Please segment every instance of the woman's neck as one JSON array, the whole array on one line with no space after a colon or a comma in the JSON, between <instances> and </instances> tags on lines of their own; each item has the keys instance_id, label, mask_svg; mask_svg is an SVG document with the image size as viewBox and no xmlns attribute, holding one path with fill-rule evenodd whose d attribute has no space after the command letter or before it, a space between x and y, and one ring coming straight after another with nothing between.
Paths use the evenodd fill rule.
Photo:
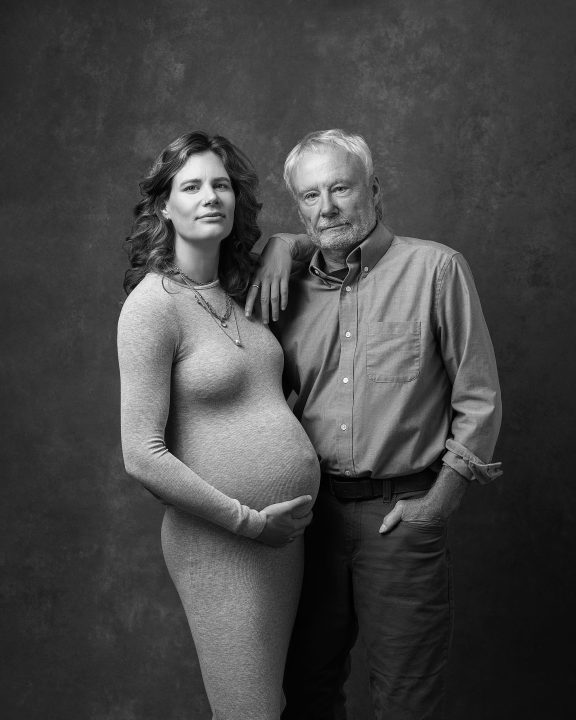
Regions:
<instances>
[{"instance_id":1,"label":"woman's neck","mask_svg":"<svg viewBox=\"0 0 576 720\"><path fill-rule=\"evenodd\" d=\"M219 250L219 246L199 247L181 242L176 238L174 261L176 266L187 276L200 284L207 284L218 278Z\"/></svg>"}]
</instances>

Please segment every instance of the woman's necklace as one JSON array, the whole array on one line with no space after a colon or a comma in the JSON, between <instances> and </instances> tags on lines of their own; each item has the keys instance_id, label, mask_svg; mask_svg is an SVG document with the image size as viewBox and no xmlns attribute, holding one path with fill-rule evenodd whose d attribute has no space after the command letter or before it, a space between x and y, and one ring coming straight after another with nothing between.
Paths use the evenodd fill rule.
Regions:
<instances>
[{"instance_id":1,"label":"woman's necklace","mask_svg":"<svg viewBox=\"0 0 576 720\"><path fill-rule=\"evenodd\" d=\"M174 273L180 275L184 281L185 285L193 291L197 302L213 319L221 330L239 347L243 347L241 342L237 319L233 301L227 292L223 290L225 297L225 308L223 314L219 314L209 301L202 295L197 286L203 284L187 276L179 267L174 265ZM228 326L228 321L231 315L233 315L237 338L234 338L226 329Z\"/></svg>"}]
</instances>

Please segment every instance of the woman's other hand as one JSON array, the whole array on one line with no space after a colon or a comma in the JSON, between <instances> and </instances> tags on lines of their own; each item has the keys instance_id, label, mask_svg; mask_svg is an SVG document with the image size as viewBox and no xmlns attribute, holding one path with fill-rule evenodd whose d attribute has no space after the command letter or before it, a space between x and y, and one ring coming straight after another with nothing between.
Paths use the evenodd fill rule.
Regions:
<instances>
[{"instance_id":1,"label":"woman's other hand","mask_svg":"<svg viewBox=\"0 0 576 720\"><path fill-rule=\"evenodd\" d=\"M293 237L289 234L279 233L270 237L260 257L260 266L251 280L251 284L245 303L245 317L251 317L254 305L260 293L261 319L264 324L268 324L270 320L270 311L273 322L278 320L280 309L284 310L288 305L289 280L292 263L291 248L288 238Z\"/></svg>"},{"instance_id":2,"label":"woman's other hand","mask_svg":"<svg viewBox=\"0 0 576 720\"><path fill-rule=\"evenodd\" d=\"M309 494L291 500L266 506L261 512L266 516L266 524L263 530L256 539L260 542L273 547L281 547L292 541L296 537L303 534L312 519L312 498Z\"/></svg>"}]
</instances>

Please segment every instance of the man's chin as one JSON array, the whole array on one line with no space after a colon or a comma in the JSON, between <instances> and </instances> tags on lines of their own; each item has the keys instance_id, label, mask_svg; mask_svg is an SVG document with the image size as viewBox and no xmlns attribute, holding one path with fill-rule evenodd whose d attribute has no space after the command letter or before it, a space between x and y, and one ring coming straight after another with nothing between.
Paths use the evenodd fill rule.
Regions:
<instances>
[{"instance_id":1,"label":"man's chin","mask_svg":"<svg viewBox=\"0 0 576 720\"><path fill-rule=\"evenodd\" d=\"M316 235L318 245L322 248L338 250L341 249L345 249L355 243L354 237L347 226L342 226L338 228L332 228L321 232Z\"/></svg>"},{"instance_id":2,"label":"man's chin","mask_svg":"<svg viewBox=\"0 0 576 720\"><path fill-rule=\"evenodd\" d=\"M349 230L349 226L342 224L343 225L333 226L316 230L315 234L319 239L326 238L331 238L338 237L344 234Z\"/></svg>"}]
</instances>

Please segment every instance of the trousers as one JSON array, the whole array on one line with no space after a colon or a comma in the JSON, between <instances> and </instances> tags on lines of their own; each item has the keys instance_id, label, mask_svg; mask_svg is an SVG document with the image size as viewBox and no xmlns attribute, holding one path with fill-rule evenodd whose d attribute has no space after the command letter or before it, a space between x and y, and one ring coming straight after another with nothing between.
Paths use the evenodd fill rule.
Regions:
<instances>
[{"instance_id":1,"label":"trousers","mask_svg":"<svg viewBox=\"0 0 576 720\"><path fill-rule=\"evenodd\" d=\"M344 685L350 670L349 654L360 632L366 648L371 699L377 720L438 720L442 718L448 656L453 624L452 575L445 523L427 524L402 522L386 535L378 534L382 519L399 499L421 496L425 491L394 495L387 503L380 498L358 501L340 501L321 487L314 511L314 519L307 529L303 588L288 653L284 682L287 705L281 720L346 720Z\"/></svg>"}]
</instances>

